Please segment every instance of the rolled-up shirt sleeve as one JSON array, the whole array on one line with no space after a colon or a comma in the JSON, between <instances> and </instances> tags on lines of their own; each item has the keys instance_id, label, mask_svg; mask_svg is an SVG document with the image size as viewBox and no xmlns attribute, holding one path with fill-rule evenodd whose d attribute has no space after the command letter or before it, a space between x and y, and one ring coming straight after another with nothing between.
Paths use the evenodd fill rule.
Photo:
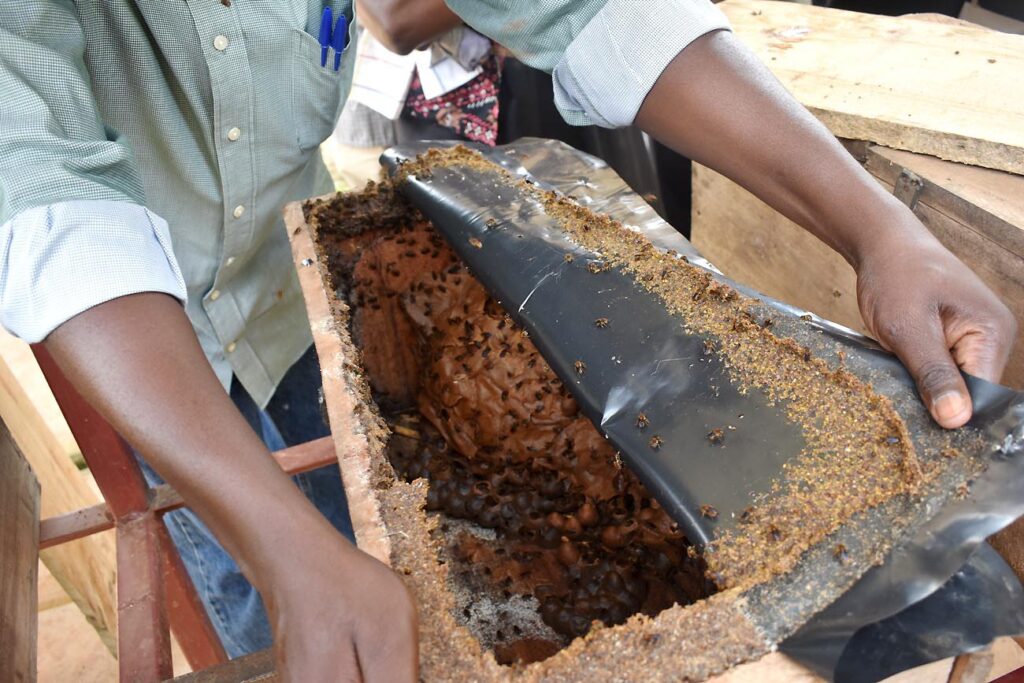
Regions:
<instances>
[{"instance_id":1,"label":"rolled-up shirt sleeve","mask_svg":"<svg viewBox=\"0 0 1024 683\"><path fill-rule=\"evenodd\" d=\"M597 125L605 127L619 127L631 125L645 98L665 68L691 42L712 31L730 29L725 15L707 0L447 0L450 7L473 27L512 51L521 61L553 74L555 104L567 122L574 125Z\"/></svg>"},{"instance_id":2,"label":"rolled-up shirt sleeve","mask_svg":"<svg viewBox=\"0 0 1024 683\"><path fill-rule=\"evenodd\" d=\"M172 251L169 230L165 221L142 206L124 202L100 201L70 201L24 210L0 226L0 319L5 329L28 342L39 342L63 322L96 305L119 297L142 292L163 292L184 301L186 297L186 285Z\"/></svg>"},{"instance_id":3,"label":"rolled-up shirt sleeve","mask_svg":"<svg viewBox=\"0 0 1024 683\"><path fill-rule=\"evenodd\" d=\"M144 188L127 139L104 124L94 96L84 58L86 43L74 3L63 0L37 0L28 3L0 2L0 254L0 321L10 332L32 343L40 340L61 323L92 306L124 295L147 291L165 292L184 300L186 287L172 251L167 223L144 208Z\"/></svg>"},{"instance_id":4,"label":"rolled-up shirt sleeve","mask_svg":"<svg viewBox=\"0 0 1024 683\"><path fill-rule=\"evenodd\" d=\"M555 104L568 122L577 125L594 124L605 127L620 127L632 124L645 98L664 69L689 43L710 32L729 28L727 19L717 7L705 0L653 0L649 2L630 0L609 0L567 47L565 54L553 70Z\"/></svg>"}]
</instances>

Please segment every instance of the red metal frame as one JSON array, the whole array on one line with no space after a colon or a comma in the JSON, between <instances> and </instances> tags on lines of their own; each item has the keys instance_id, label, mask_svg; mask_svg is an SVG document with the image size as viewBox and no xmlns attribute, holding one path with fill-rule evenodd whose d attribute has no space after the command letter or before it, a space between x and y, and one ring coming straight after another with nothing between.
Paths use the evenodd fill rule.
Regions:
<instances>
[{"instance_id":1,"label":"red metal frame","mask_svg":"<svg viewBox=\"0 0 1024 683\"><path fill-rule=\"evenodd\" d=\"M116 521L109 506L106 502L42 520L40 528L40 549L44 549L116 527ZM336 462L333 440L329 436L271 453L284 471L290 474L301 473ZM150 510L162 513L183 507L184 503L177 491L165 484L150 489Z\"/></svg>"},{"instance_id":2,"label":"red metal frame","mask_svg":"<svg viewBox=\"0 0 1024 683\"><path fill-rule=\"evenodd\" d=\"M33 352L106 502L101 504L41 521L40 548L46 548L111 528L116 528L119 680L146 683L165 680L173 676L170 653L169 626L175 635L192 669L197 671L227 662L226 654L160 516L184 504L179 495L168 484L149 489L128 445L74 388L43 346L33 345ZM330 436L273 453L284 470L294 474L337 462Z\"/></svg>"},{"instance_id":3,"label":"red metal frame","mask_svg":"<svg viewBox=\"0 0 1024 683\"><path fill-rule=\"evenodd\" d=\"M992 682L993 683L1024 683L1024 667L1005 674Z\"/></svg>"}]
</instances>

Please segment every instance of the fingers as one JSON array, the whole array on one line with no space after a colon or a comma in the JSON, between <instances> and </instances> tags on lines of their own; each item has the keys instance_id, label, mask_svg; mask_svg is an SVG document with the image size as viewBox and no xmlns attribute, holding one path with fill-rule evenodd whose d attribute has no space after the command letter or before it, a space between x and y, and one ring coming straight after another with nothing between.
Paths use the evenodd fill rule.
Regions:
<instances>
[{"instance_id":1,"label":"fingers","mask_svg":"<svg viewBox=\"0 0 1024 683\"><path fill-rule=\"evenodd\" d=\"M972 417L972 403L959 370L997 383L1009 358L1016 332L1016 322L1011 312L981 280L952 254L930 237L924 239L874 243L861 259L858 269L858 300L868 328L876 332L880 342L899 357L914 378L923 401L938 424L950 429L962 426Z\"/></svg>"},{"instance_id":2,"label":"fingers","mask_svg":"<svg viewBox=\"0 0 1024 683\"><path fill-rule=\"evenodd\" d=\"M363 666L363 683L380 683L405 682L414 683L418 676L418 670L416 656L410 652L396 653L395 656L386 658L374 657Z\"/></svg>"},{"instance_id":3,"label":"fingers","mask_svg":"<svg viewBox=\"0 0 1024 683\"><path fill-rule=\"evenodd\" d=\"M333 639L316 632L301 634L302 644L287 646L282 636L275 641L276 679L282 683L318 682L329 683L363 683L364 679L360 671L355 643L350 641L339 644Z\"/></svg>"},{"instance_id":4,"label":"fingers","mask_svg":"<svg viewBox=\"0 0 1024 683\"><path fill-rule=\"evenodd\" d=\"M404 587L399 584L398 589L402 594L395 604L386 606L379 617L383 622L381 628L369 629L365 637L361 632L357 638L357 652L364 683L415 683L418 679L418 633L415 609Z\"/></svg>"},{"instance_id":5,"label":"fingers","mask_svg":"<svg viewBox=\"0 0 1024 683\"><path fill-rule=\"evenodd\" d=\"M415 638L402 636L401 642L393 642L380 648L376 648L371 652L360 650L359 654L360 666L363 674L362 683L415 683L418 678L418 659Z\"/></svg>"},{"instance_id":6,"label":"fingers","mask_svg":"<svg viewBox=\"0 0 1024 683\"><path fill-rule=\"evenodd\" d=\"M972 406L968 391L947 343L946 334L938 314L934 313L925 318L906 322L900 326L887 326L883 341L902 361L914 379L922 399L937 423L948 430L963 426L971 418Z\"/></svg>"},{"instance_id":7,"label":"fingers","mask_svg":"<svg viewBox=\"0 0 1024 683\"><path fill-rule=\"evenodd\" d=\"M1011 314L1007 313L988 325L976 326L968 332L961 334L953 346L952 353L957 363L965 372L991 382L998 383L1008 362L1016 332L1016 322Z\"/></svg>"}]
</instances>

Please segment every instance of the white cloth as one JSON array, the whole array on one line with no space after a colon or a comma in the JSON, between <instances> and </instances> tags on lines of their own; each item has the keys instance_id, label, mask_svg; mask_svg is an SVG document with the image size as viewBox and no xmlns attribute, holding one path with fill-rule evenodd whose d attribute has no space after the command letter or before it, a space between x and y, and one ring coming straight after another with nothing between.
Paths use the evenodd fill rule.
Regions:
<instances>
[{"instance_id":1,"label":"white cloth","mask_svg":"<svg viewBox=\"0 0 1024 683\"><path fill-rule=\"evenodd\" d=\"M392 52L367 32L364 32L358 44L351 91L348 100L363 104L391 120L396 120L400 115L405 103L408 91L416 66L416 53L401 55Z\"/></svg>"},{"instance_id":2,"label":"white cloth","mask_svg":"<svg viewBox=\"0 0 1024 683\"><path fill-rule=\"evenodd\" d=\"M446 55L438 61L433 61L432 51L429 49L414 51L416 67L420 80L420 85L425 99L435 99L464 85L478 76L482 71L481 67L466 69L461 66L456 59Z\"/></svg>"},{"instance_id":3,"label":"white cloth","mask_svg":"<svg viewBox=\"0 0 1024 683\"><path fill-rule=\"evenodd\" d=\"M729 28L728 20L718 8L705 0L655 0L644 2L633 0L610 0L586 25L570 44L553 72L555 103L568 122L580 125L591 123L611 128L631 125L645 98L665 68L691 42L712 31Z\"/></svg>"},{"instance_id":4,"label":"white cloth","mask_svg":"<svg viewBox=\"0 0 1024 683\"><path fill-rule=\"evenodd\" d=\"M173 254L169 229L166 222L142 206L114 201L73 201L24 210L0 227L0 317L6 329L28 342L39 342L60 324L91 307L122 296L146 291L165 292L185 302L186 286Z\"/></svg>"}]
</instances>

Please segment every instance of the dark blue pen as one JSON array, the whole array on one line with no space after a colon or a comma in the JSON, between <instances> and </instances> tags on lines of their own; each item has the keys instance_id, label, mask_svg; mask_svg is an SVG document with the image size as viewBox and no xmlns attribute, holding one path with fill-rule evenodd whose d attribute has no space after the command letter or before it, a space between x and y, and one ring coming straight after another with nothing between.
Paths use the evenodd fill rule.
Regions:
<instances>
[{"instance_id":1,"label":"dark blue pen","mask_svg":"<svg viewBox=\"0 0 1024 683\"><path fill-rule=\"evenodd\" d=\"M321 66L326 68L328 54L328 50L331 44L333 19L331 7L325 7L322 14L319 36L319 42L321 46Z\"/></svg>"},{"instance_id":2,"label":"dark blue pen","mask_svg":"<svg viewBox=\"0 0 1024 683\"><path fill-rule=\"evenodd\" d=\"M348 30L346 17L342 14L338 19L333 31L331 42L332 47L335 51L334 66L335 71L339 71L343 51L346 47Z\"/></svg>"}]
</instances>

